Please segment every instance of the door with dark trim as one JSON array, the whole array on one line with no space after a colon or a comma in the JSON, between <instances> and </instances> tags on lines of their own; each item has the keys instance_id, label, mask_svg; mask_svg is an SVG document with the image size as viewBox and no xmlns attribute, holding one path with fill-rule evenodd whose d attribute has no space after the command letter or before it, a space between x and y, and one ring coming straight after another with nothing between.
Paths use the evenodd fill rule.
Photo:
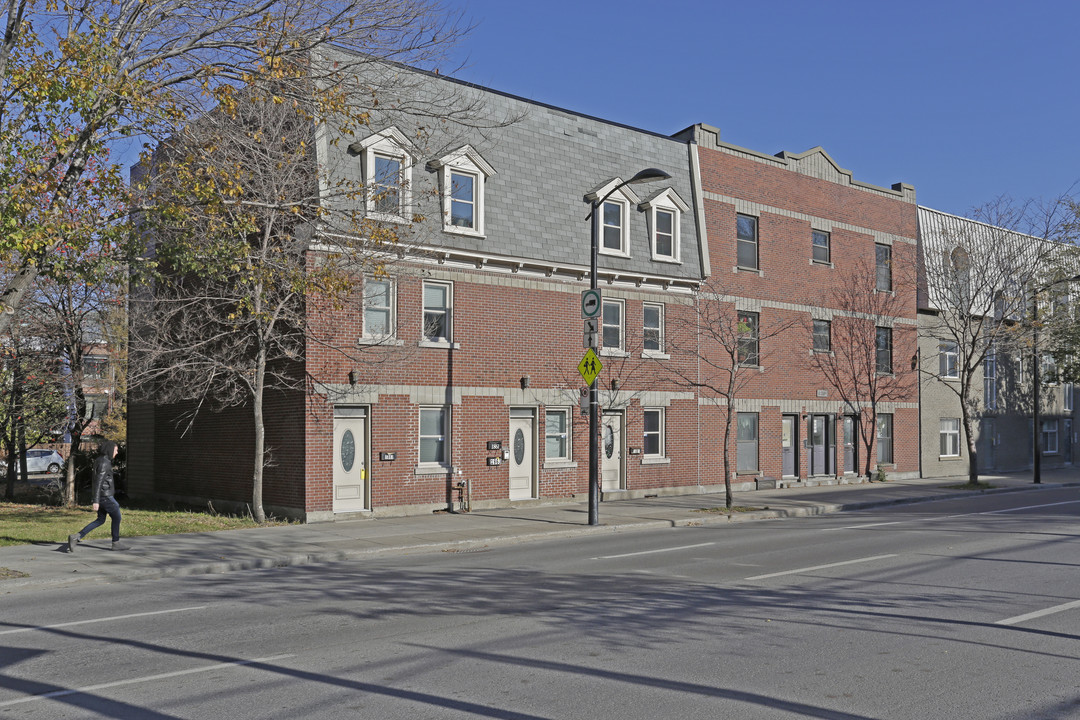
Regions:
<instances>
[{"instance_id":1,"label":"door with dark trim","mask_svg":"<svg viewBox=\"0 0 1080 720\"><path fill-rule=\"evenodd\" d=\"M844 469L844 473L857 473L858 469L858 428L857 417L850 415L843 416L843 435Z\"/></svg>"},{"instance_id":2,"label":"door with dark trim","mask_svg":"<svg viewBox=\"0 0 1080 720\"><path fill-rule=\"evenodd\" d=\"M782 467L782 476L787 477L796 477L798 473L798 415L782 415L781 445Z\"/></svg>"},{"instance_id":3,"label":"door with dark trim","mask_svg":"<svg viewBox=\"0 0 1080 720\"><path fill-rule=\"evenodd\" d=\"M833 436L834 432L832 427L831 416L823 414L816 414L810 416L810 475L826 475L833 474L834 460L833 456L835 447Z\"/></svg>"}]
</instances>

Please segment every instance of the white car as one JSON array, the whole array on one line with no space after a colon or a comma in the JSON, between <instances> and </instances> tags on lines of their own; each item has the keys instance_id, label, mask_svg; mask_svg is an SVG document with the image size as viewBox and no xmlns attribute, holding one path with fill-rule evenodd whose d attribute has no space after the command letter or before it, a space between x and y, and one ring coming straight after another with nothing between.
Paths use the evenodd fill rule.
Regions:
<instances>
[{"instance_id":1,"label":"white car","mask_svg":"<svg viewBox=\"0 0 1080 720\"><path fill-rule=\"evenodd\" d=\"M55 474L59 472L65 463L64 459L56 450L36 449L27 450L26 456L27 464L27 473L42 473ZM6 463L0 460L0 468L6 469Z\"/></svg>"}]
</instances>

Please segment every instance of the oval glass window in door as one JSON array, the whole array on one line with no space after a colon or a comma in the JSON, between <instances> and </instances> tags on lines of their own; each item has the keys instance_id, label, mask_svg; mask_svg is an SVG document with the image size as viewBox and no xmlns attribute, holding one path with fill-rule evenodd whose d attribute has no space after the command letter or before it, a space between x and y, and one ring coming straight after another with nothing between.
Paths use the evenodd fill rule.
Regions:
<instances>
[{"instance_id":1,"label":"oval glass window in door","mask_svg":"<svg viewBox=\"0 0 1080 720\"><path fill-rule=\"evenodd\" d=\"M520 428L516 430L513 443L514 449L515 464L520 466L523 462L525 453L525 438L522 430Z\"/></svg>"},{"instance_id":2,"label":"oval glass window in door","mask_svg":"<svg viewBox=\"0 0 1080 720\"><path fill-rule=\"evenodd\" d=\"M604 450L607 458L612 458L614 451L615 444L614 431L611 425L606 425L604 428Z\"/></svg>"},{"instance_id":3,"label":"oval glass window in door","mask_svg":"<svg viewBox=\"0 0 1080 720\"><path fill-rule=\"evenodd\" d=\"M354 464L356 448L355 447L355 440L351 430L346 430L342 437L340 451L340 456L342 467L345 472L350 472Z\"/></svg>"}]
</instances>

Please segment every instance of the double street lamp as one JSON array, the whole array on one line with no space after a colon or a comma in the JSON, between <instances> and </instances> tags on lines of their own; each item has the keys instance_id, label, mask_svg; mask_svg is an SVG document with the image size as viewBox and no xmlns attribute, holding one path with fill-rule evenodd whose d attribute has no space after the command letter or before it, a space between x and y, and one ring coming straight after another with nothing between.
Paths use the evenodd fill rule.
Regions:
<instances>
[{"instance_id":1,"label":"double street lamp","mask_svg":"<svg viewBox=\"0 0 1080 720\"><path fill-rule=\"evenodd\" d=\"M589 525L598 525L599 485L599 415L597 378L594 377L589 387ZM671 174L657 168L646 168L627 180L621 182L613 187L601 197L592 200L590 213L591 229L590 289L594 290L598 289L597 261L600 224L599 215L605 202L611 195L625 186L669 179ZM628 218L622 218L622 222L626 222Z\"/></svg>"},{"instance_id":2,"label":"double street lamp","mask_svg":"<svg viewBox=\"0 0 1080 720\"><path fill-rule=\"evenodd\" d=\"M1032 324L1033 328L1032 349L1033 379L1033 429L1034 441L1033 480L1034 484L1041 484L1041 456L1042 452L1040 407L1041 403L1041 359L1038 349L1038 294L1051 288L1056 285L1080 280L1080 274L1072 277L1059 279L1033 291L1032 296Z\"/></svg>"}]
</instances>

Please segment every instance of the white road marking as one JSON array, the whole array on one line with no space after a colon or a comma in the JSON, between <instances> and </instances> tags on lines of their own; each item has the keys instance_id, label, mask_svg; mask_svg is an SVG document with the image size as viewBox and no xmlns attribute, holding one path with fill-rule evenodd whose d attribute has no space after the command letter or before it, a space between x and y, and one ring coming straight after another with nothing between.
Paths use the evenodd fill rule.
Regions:
<instances>
[{"instance_id":1,"label":"white road marking","mask_svg":"<svg viewBox=\"0 0 1080 720\"><path fill-rule=\"evenodd\" d=\"M1080 503L1080 500L1075 500L1039 505L1029 506L993 511L988 511L977 514L988 515L1016 512L1024 510L1045 508L1063 505Z\"/></svg>"},{"instance_id":2,"label":"white road marking","mask_svg":"<svg viewBox=\"0 0 1080 720\"><path fill-rule=\"evenodd\" d=\"M97 623L141 617L205 609L205 605L157 611L138 613L94 619L55 624L42 626L11 629L0 631L0 635L75 626L85 624Z\"/></svg>"},{"instance_id":3,"label":"white road marking","mask_svg":"<svg viewBox=\"0 0 1080 720\"><path fill-rule=\"evenodd\" d=\"M280 660L294 656L289 654L217 664L209 666L160 674L138 678L133 678L72 689L56 691L7 701L0 702L0 708L34 701L59 697L75 694L86 693L103 689L164 679L204 672L208 672L226 668Z\"/></svg>"},{"instance_id":4,"label":"white road marking","mask_svg":"<svg viewBox=\"0 0 1080 720\"><path fill-rule=\"evenodd\" d=\"M870 562L877 560L889 558L898 556L895 554L885 554L852 560L785 571L749 577L744 580L759 580L788 575L801 574L818 570L861 563Z\"/></svg>"},{"instance_id":5,"label":"white road marking","mask_svg":"<svg viewBox=\"0 0 1080 720\"><path fill-rule=\"evenodd\" d=\"M691 545L654 550L629 553L605 556L600 556L591 558L592 560L607 559L614 559L675 551L711 546L715 544L713 541L707 543L703 543Z\"/></svg>"},{"instance_id":6,"label":"white road marking","mask_svg":"<svg viewBox=\"0 0 1080 720\"><path fill-rule=\"evenodd\" d=\"M840 530L846 530L870 528L891 525L906 523L912 521L892 521L888 522L871 523L860 525L847 526L835 528L826 528L825 531Z\"/></svg>"},{"instance_id":7,"label":"white road marking","mask_svg":"<svg viewBox=\"0 0 1080 720\"><path fill-rule=\"evenodd\" d=\"M994 624L1003 625L1014 625L1029 620L1061 612L1080 607L1080 600L1060 605L1029 613L998 621Z\"/></svg>"}]
</instances>

